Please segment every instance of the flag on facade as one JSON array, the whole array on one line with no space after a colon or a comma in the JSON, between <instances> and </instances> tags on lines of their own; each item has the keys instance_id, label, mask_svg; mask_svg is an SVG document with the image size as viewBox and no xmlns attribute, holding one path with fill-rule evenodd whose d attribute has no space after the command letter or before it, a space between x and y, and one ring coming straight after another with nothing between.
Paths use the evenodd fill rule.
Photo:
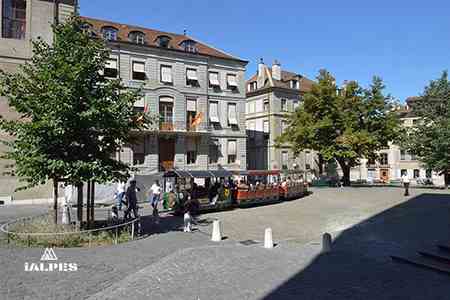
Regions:
<instances>
[{"instance_id":1,"label":"flag on facade","mask_svg":"<svg viewBox=\"0 0 450 300\"><path fill-rule=\"evenodd\" d=\"M201 112L199 112L192 121L191 126L192 127L196 127L202 122L203 118L203 113Z\"/></svg>"}]
</instances>

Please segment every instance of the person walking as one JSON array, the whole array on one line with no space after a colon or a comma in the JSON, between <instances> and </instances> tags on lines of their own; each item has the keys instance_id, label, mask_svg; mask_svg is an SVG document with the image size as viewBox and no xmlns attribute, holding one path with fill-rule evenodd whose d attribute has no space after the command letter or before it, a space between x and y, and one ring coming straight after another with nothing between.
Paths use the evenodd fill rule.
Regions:
<instances>
[{"instance_id":1,"label":"person walking","mask_svg":"<svg viewBox=\"0 0 450 300\"><path fill-rule=\"evenodd\" d=\"M193 200L190 195L189 197L188 195L188 199L184 207L184 217L183 215L184 223L184 232L191 232L192 230L192 214L194 209L194 205Z\"/></svg>"},{"instance_id":2,"label":"person walking","mask_svg":"<svg viewBox=\"0 0 450 300\"><path fill-rule=\"evenodd\" d=\"M135 181L134 179L130 181L130 184L126 191L125 195L127 200L127 208L124 214L124 219L126 219L131 215L131 211L133 211L133 214L136 219L138 216L137 197L136 192L139 191L139 187L138 189L136 185L136 179Z\"/></svg>"},{"instance_id":3,"label":"person walking","mask_svg":"<svg viewBox=\"0 0 450 300\"><path fill-rule=\"evenodd\" d=\"M121 181L119 181L117 185L116 198L116 206L120 212L121 209L122 211L123 196L124 198L125 192L125 183Z\"/></svg>"},{"instance_id":4,"label":"person walking","mask_svg":"<svg viewBox=\"0 0 450 300\"><path fill-rule=\"evenodd\" d=\"M160 202L161 188L159 184L159 181L156 180L150 189L150 203L152 207L154 210L157 209L158 204L159 200Z\"/></svg>"},{"instance_id":5,"label":"person walking","mask_svg":"<svg viewBox=\"0 0 450 300\"><path fill-rule=\"evenodd\" d=\"M405 190L404 192L404 196L409 196L409 190L410 180L408 174L407 176L407 172L404 172L401 178L401 180L403 184Z\"/></svg>"}]
</instances>

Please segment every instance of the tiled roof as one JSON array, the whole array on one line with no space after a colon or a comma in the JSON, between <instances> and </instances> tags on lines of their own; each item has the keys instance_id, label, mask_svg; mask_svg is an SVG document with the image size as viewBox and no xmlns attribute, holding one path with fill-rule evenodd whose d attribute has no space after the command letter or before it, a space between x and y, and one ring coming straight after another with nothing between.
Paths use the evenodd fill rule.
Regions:
<instances>
[{"instance_id":1,"label":"tiled roof","mask_svg":"<svg viewBox=\"0 0 450 300\"><path fill-rule=\"evenodd\" d=\"M182 41L191 40L196 42L197 52L198 54L226 59L238 60L239 61L246 62L246 61L209 46L187 35L170 33L136 26L123 24L114 22L96 19L88 17L82 17L85 21L91 25L93 30L101 37L101 29L104 27L115 27L118 31L117 41L121 41L130 42L128 37L130 32L139 31L145 34L145 45L152 47L158 47L156 40L159 36L167 36L170 38L169 49L181 51L185 52L181 45Z\"/></svg>"},{"instance_id":2,"label":"tiled roof","mask_svg":"<svg viewBox=\"0 0 450 300\"><path fill-rule=\"evenodd\" d=\"M273 79L273 82L275 87L286 88L290 88L290 80L294 79L299 80L300 86L300 91L305 92L306 92L310 91L314 82L306 77L302 76L302 75L287 71L282 70L281 73L281 80L277 80ZM247 79L247 83L257 81L258 74L254 74L248 81ZM270 87L270 83L268 82L267 82L264 87L258 87L258 89ZM267 68L270 74L272 74L272 71L269 67Z\"/></svg>"}]
</instances>

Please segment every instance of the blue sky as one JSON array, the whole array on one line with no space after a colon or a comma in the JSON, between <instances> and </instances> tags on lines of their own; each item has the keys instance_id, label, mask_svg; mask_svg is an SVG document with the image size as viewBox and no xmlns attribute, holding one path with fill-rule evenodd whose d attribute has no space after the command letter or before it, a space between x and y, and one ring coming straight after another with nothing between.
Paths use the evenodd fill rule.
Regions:
<instances>
[{"instance_id":1,"label":"blue sky","mask_svg":"<svg viewBox=\"0 0 450 300\"><path fill-rule=\"evenodd\" d=\"M450 69L450 3L444 0L410 1L398 0L358 1L354 0L340 1L329 0L315 1L279 1L231 0L225 1L197 0L193 1L105 0L80 0L80 11L82 15L100 18L172 32L180 33L187 29L189 35L239 57L250 61L247 70L247 78L256 71L256 64L261 56L268 65L276 58L281 62L282 68L314 78L320 68L325 68L335 75L339 83L346 79L354 79L364 85L369 83L374 74L382 77L387 87L387 91L402 101L409 96L421 93L429 80L437 78L443 70Z\"/></svg>"}]
</instances>

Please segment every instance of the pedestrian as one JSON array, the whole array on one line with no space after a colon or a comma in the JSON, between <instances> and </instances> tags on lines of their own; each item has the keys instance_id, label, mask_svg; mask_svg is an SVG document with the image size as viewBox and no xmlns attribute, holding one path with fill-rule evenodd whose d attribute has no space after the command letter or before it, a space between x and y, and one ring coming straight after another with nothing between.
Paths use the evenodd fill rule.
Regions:
<instances>
[{"instance_id":1,"label":"pedestrian","mask_svg":"<svg viewBox=\"0 0 450 300\"><path fill-rule=\"evenodd\" d=\"M188 200L185 204L184 208L184 218L183 216L184 222L184 232L191 232L192 230L192 224L191 226L192 218L192 213L193 205L192 200L190 196L188 196Z\"/></svg>"},{"instance_id":2,"label":"pedestrian","mask_svg":"<svg viewBox=\"0 0 450 300\"><path fill-rule=\"evenodd\" d=\"M133 214L136 219L138 216L137 197L136 192L139 191L139 187L138 189L136 185L136 180L132 179L129 186L126 191L125 195L127 200L127 205L128 205L127 209L124 214L124 219L126 219L131 215L131 211L133 211Z\"/></svg>"},{"instance_id":3,"label":"pedestrian","mask_svg":"<svg viewBox=\"0 0 450 300\"><path fill-rule=\"evenodd\" d=\"M159 184L159 181L156 180L150 189L151 194L150 195L150 203L153 209L157 208L158 204L158 203L160 200L161 188Z\"/></svg>"},{"instance_id":4,"label":"pedestrian","mask_svg":"<svg viewBox=\"0 0 450 300\"><path fill-rule=\"evenodd\" d=\"M115 194L116 206L119 209L117 210L122 210L123 196L124 198L125 192L125 183L121 181L120 180L117 184L117 189Z\"/></svg>"},{"instance_id":5,"label":"pedestrian","mask_svg":"<svg viewBox=\"0 0 450 300\"><path fill-rule=\"evenodd\" d=\"M404 196L409 196L409 190L410 180L408 175L407 172L404 172L402 176L401 175L401 180L403 184L405 190L404 192Z\"/></svg>"}]
</instances>

